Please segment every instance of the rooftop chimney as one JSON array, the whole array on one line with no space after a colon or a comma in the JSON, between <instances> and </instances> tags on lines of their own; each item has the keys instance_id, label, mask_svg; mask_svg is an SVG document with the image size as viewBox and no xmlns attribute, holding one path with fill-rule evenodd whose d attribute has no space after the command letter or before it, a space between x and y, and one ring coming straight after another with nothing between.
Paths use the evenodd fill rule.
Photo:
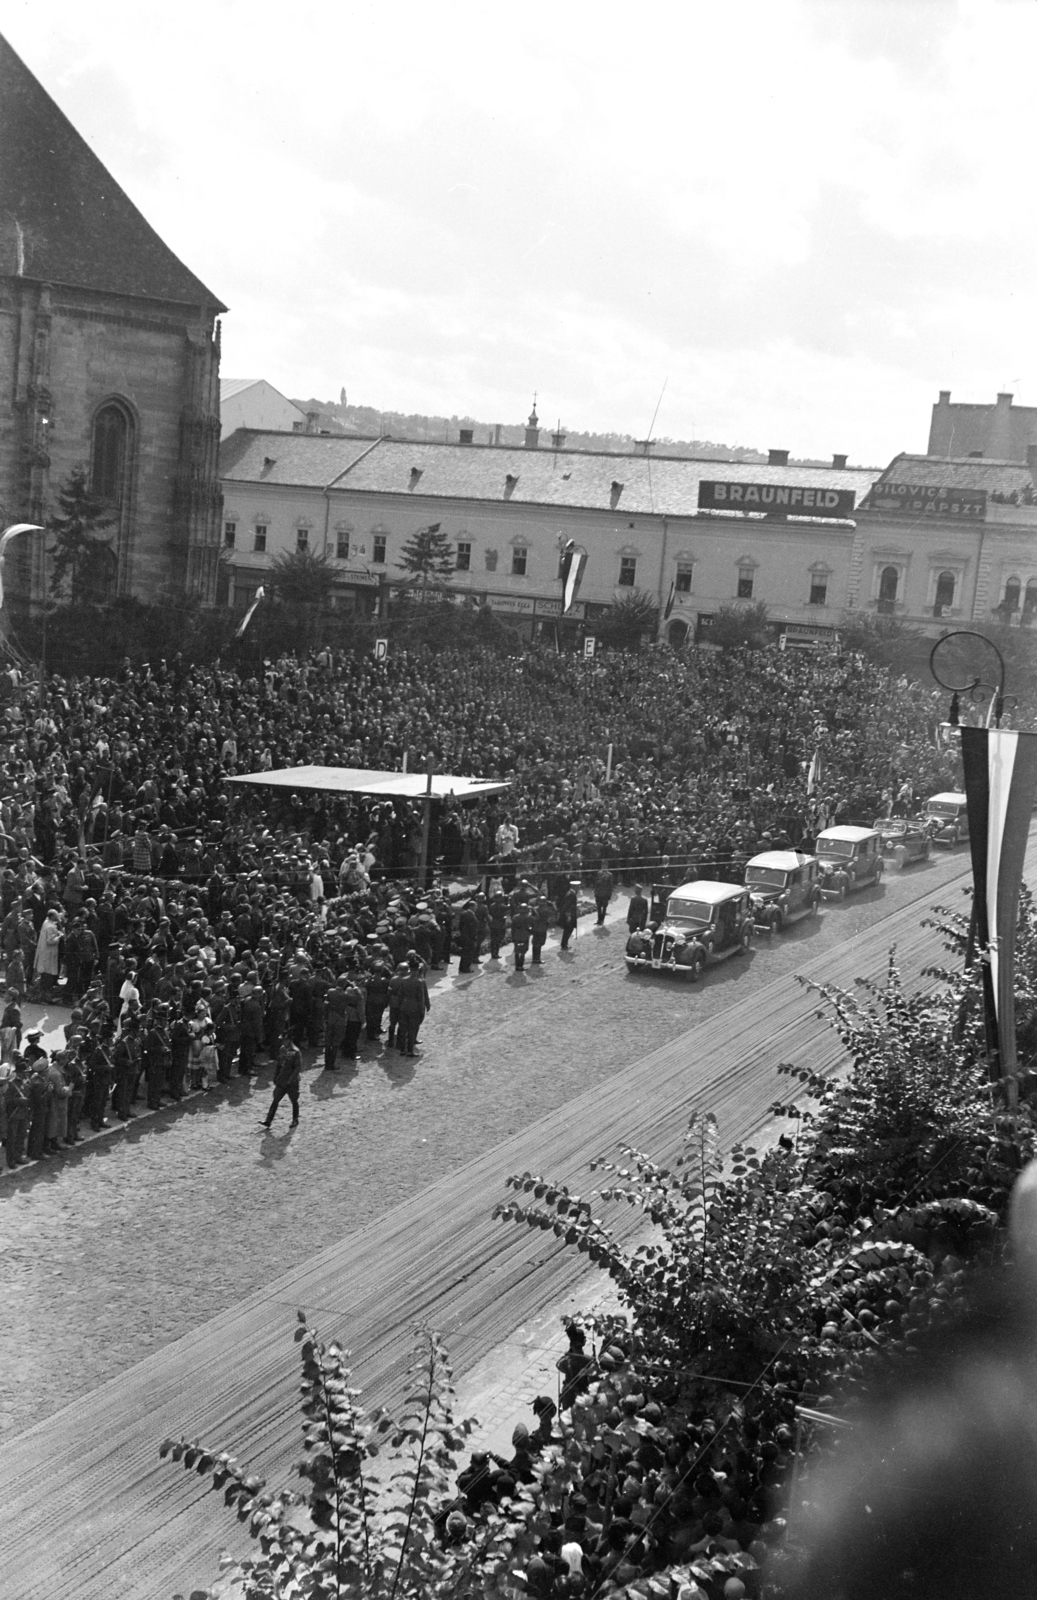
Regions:
<instances>
[{"instance_id":1,"label":"rooftop chimney","mask_svg":"<svg viewBox=\"0 0 1037 1600\"><path fill-rule=\"evenodd\" d=\"M649 456L653 441L650 438L642 440L635 440L634 445L635 453L642 456Z\"/></svg>"},{"instance_id":2,"label":"rooftop chimney","mask_svg":"<svg viewBox=\"0 0 1037 1600\"><path fill-rule=\"evenodd\" d=\"M610 504L612 509L616 508L624 488L624 483L614 479L611 484Z\"/></svg>"},{"instance_id":3,"label":"rooftop chimney","mask_svg":"<svg viewBox=\"0 0 1037 1600\"><path fill-rule=\"evenodd\" d=\"M994 459L1008 460L1012 458L1012 421L1011 414L1013 394L1003 392L997 394L993 416L987 439L987 455Z\"/></svg>"},{"instance_id":4,"label":"rooftop chimney","mask_svg":"<svg viewBox=\"0 0 1037 1600\"><path fill-rule=\"evenodd\" d=\"M539 434L538 417L536 411L536 397L534 396L533 408L528 419L525 431L524 447L528 449L538 449Z\"/></svg>"},{"instance_id":5,"label":"rooftop chimney","mask_svg":"<svg viewBox=\"0 0 1037 1600\"><path fill-rule=\"evenodd\" d=\"M474 438L474 429L470 428L461 428L459 431L459 443L464 446L472 446Z\"/></svg>"},{"instance_id":6,"label":"rooftop chimney","mask_svg":"<svg viewBox=\"0 0 1037 1600\"><path fill-rule=\"evenodd\" d=\"M552 447L556 450L562 449L565 443L566 437L566 432L561 430L559 421L558 429L551 434Z\"/></svg>"},{"instance_id":7,"label":"rooftop chimney","mask_svg":"<svg viewBox=\"0 0 1037 1600\"><path fill-rule=\"evenodd\" d=\"M939 391L938 403L942 405L946 405L950 403L951 391L947 390Z\"/></svg>"},{"instance_id":8,"label":"rooftop chimney","mask_svg":"<svg viewBox=\"0 0 1037 1600\"><path fill-rule=\"evenodd\" d=\"M784 467L788 465L789 450L785 449L777 449L771 448L768 452L768 466Z\"/></svg>"},{"instance_id":9,"label":"rooftop chimney","mask_svg":"<svg viewBox=\"0 0 1037 1600\"><path fill-rule=\"evenodd\" d=\"M983 459L985 453L981 450L973 450L968 452L968 459Z\"/></svg>"},{"instance_id":10,"label":"rooftop chimney","mask_svg":"<svg viewBox=\"0 0 1037 1600\"><path fill-rule=\"evenodd\" d=\"M310 434L317 433L320 415L319 411L307 411L305 415L306 417L306 424L305 431Z\"/></svg>"},{"instance_id":11,"label":"rooftop chimney","mask_svg":"<svg viewBox=\"0 0 1037 1600\"><path fill-rule=\"evenodd\" d=\"M846 454L833 454L832 463L833 469L842 470L846 469L848 458Z\"/></svg>"},{"instance_id":12,"label":"rooftop chimney","mask_svg":"<svg viewBox=\"0 0 1037 1600\"><path fill-rule=\"evenodd\" d=\"M1037 469L1037 444L1031 443L1026 446L1026 465L1032 471Z\"/></svg>"}]
</instances>

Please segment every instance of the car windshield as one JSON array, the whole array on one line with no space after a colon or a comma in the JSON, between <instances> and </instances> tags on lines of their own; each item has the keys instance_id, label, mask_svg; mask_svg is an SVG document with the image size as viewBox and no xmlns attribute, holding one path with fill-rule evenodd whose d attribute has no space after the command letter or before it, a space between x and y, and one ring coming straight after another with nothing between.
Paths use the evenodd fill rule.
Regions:
<instances>
[{"instance_id":1,"label":"car windshield","mask_svg":"<svg viewBox=\"0 0 1037 1600\"><path fill-rule=\"evenodd\" d=\"M821 856L827 856L849 858L854 854L854 842L849 840L819 838L817 842L817 853Z\"/></svg>"},{"instance_id":2,"label":"car windshield","mask_svg":"<svg viewBox=\"0 0 1037 1600\"><path fill-rule=\"evenodd\" d=\"M961 808L953 802L929 802L926 809L929 815L945 818L956 818L960 813Z\"/></svg>"},{"instance_id":3,"label":"car windshield","mask_svg":"<svg viewBox=\"0 0 1037 1600\"><path fill-rule=\"evenodd\" d=\"M711 904L695 900L683 899L671 896L667 906L667 920L688 921L699 923L708 923L712 920L714 908Z\"/></svg>"},{"instance_id":4,"label":"car windshield","mask_svg":"<svg viewBox=\"0 0 1037 1600\"><path fill-rule=\"evenodd\" d=\"M908 826L906 821L901 819L880 819L875 823L876 828L885 834L906 833Z\"/></svg>"},{"instance_id":5,"label":"car windshield","mask_svg":"<svg viewBox=\"0 0 1037 1600\"><path fill-rule=\"evenodd\" d=\"M753 866L748 866L746 874L746 882L748 886L771 888L783 888L787 885L788 873L782 869Z\"/></svg>"}]
</instances>

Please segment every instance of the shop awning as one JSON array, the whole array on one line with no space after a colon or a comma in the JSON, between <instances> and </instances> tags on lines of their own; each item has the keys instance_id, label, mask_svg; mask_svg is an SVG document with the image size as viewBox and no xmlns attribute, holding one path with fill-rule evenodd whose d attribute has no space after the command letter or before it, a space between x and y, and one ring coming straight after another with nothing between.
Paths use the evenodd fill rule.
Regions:
<instances>
[{"instance_id":1,"label":"shop awning","mask_svg":"<svg viewBox=\"0 0 1037 1600\"><path fill-rule=\"evenodd\" d=\"M428 791L428 774L421 772L410 773L310 765L293 767L230 777L227 782L279 789L292 789L335 794L354 793L396 799L422 799ZM450 774L435 773L432 777L431 793L434 798L465 800L502 792L511 786L508 781L486 780Z\"/></svg>"}]
</instances>

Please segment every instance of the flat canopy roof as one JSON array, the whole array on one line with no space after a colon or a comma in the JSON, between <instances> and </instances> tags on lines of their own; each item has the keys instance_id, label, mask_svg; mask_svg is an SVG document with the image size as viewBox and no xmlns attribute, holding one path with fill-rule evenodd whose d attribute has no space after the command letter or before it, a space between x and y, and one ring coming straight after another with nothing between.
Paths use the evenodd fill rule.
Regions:
<instances>
[{"instance_id":1,"label":"flat canopy roof","mask_svg":"<svg viewBox=\"0 0 1037 1600\"><path fill-rule=\"evenodd\" d=\"M310 765L293 767L230 777L228 782L281 789L298 789L337 794L354 793L406 799L422 799L428 791L428 774L421 772L410 773ZM434 798L468 799L502 792L511 785L508 781L484 780L448 774L433 774L431 782L431 793Z\"/></svg>"}]
</instances>

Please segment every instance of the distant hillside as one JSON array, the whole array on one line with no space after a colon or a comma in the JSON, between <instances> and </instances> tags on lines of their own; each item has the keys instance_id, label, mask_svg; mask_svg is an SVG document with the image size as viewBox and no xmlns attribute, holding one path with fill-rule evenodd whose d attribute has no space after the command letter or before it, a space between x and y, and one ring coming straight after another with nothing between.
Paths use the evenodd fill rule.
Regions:
<instances>
[{"instance_id":1,"label":"distant hillside","mask_svg":"<svg viewBox=\"0 0 1037 1600\"><path fill-rule=\"evenodd\" d=\"M473 428L475 444L497 443L513 446L523 445L525 424L490 424L469 416L431 416L384 411L368 406L296 398L292 401L304 411L319 413L318 428L336 433L370 436L389 435L395 438L434 442L457 442L460 428ZM655 454L766 463L767 453L754 448L699 440L688 441L659 436L652 441ZM635 441L632 434L584 432L565 428L565 448L607 453L633 453ZM541 421L540 445L549 447L554 426Z\"/></svg>"}]
</instances>

